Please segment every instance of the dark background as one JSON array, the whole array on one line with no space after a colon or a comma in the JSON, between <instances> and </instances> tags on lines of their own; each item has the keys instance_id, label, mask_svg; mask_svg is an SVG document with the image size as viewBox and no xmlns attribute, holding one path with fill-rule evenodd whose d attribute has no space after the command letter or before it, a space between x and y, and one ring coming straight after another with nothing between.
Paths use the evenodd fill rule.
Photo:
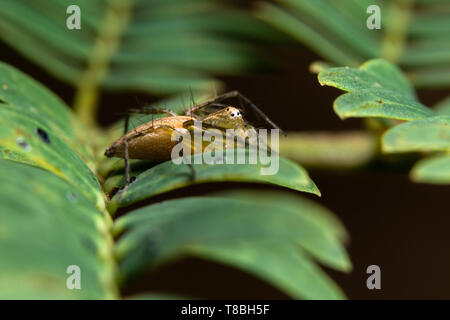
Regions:
<instances>
[{"instance_id":1,"label":"dark background","mask_svg":"<svg viewBox=\"0 0 450 320\"><path fill-rule=\"evenodd\" d=\"M408 181L408 168L389 169L372 166L363 171L352 172L310 171L311 176L321 191L322 197L303 195L325 206L337 215L349 230L351 241L348 248L354 267L353 273L347 274L327 270L351 299L376 298L380 299L403 298L450 298L450 256L448 248L450 244L450 214L449 205L450 187L419 184ZM237 77L221 77L229 89L236 89L245 94L286 131L306 131L360 129L364 127L361 119L340 120L332 110L332 102L339 94L339 90L319 86L315 75L308 73L309 63L321 59L299 44L288 48L266 48L281 64L282 70L258 73ZM170 264L127 286L124 290L125 295L151 290L206 298L263 298L274 299L287 297L278 290L239 270L194 258L189 258ZM0 43L1 60L13 65L37 79L59 95L70 105L75 92L71 87L60 82L35 65L19 56L16 52L5 45ZM102 95L99 120L103 125L110 124L119 117L118 113L136 105L154 102L156 98L135 92L121 93L106 93ZM246 184L225 183L194 186L152 198L151 202L182 196L198 195L218 190L255 186ZM366 285L366 267L372 264L381 266L381 290L367 290ZM445 96L449 91L418 91L421 102L430 106ZM270 188L263 185L256 188Z\"/></svg>"}]
</instances>

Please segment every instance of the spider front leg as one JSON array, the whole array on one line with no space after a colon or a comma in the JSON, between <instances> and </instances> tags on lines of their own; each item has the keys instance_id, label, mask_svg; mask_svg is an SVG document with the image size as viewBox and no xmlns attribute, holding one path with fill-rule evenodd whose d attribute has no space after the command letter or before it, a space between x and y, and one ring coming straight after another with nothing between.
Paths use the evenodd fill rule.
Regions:
<instances>
[{"instance_id":1,"label":"spider front leg","mask_svg":"<svg viewBox=\"0 0 450 320\"><path fill-rule=\"evenodd\" d=\"M196 177L196 173L194 167L190 161L186 161L185 163L188 167L190 171L190 181L193 182L194 182ZM177 142L180 143L181 143L181 136L180 136ZM183 156L184 158L184 155Z\"/></svg>"},{"instance_id":2,"label":"spider front leg","mask_svg":"<svg viewBox=\"0 0 450 320\"><path fill-rule=\"evenodd\" d=\"M123 145L124 143L124 154L125 174L126 185L120 190L120 194L119 198L120 200L125 193L131 183L135 181L135 177L131 177L131 169L128 148L128 141L124 139Z\"/></svg>"},{"instance_id":3,"label":"spider front leg","mask_svg":"<svg viewBox=\"0 0 450 320\"><path fill-rule=\"evenodd\" d=\"M238 91L236 90L235 90L221 95L225 97L223 99L231 98L232 97L236 97L238 98L251 107L264 121L269 124L274 128L280 130L280 131L283 135L287 135L280 128L279 126L275 124L272 120L249 99Z\"/></svg>"},{"instance_id":4,"label":"spider front leg","mask_svg":"<svg viewBox=\"0 0 450 320\"><path fill-rule=\"evenodd\" d=\"M267 123L275 129L279 129L284 136L286 134L280 129L278 125L277 125L249 99L239 92L240 91L235 90L220 95L206 101L194 107L187 111L186 115L192 115L196 111L208 106L214 105L221 106L227 106L220 103L224 100L232 98L238 98L242 108L242 102L243 102L255 111L258 115L260 117Z\"/></svg>"},{"instance_id":5,"label":"spider front leg","mask_svg":"<svg viewBox=\"0 0 450 320\"><path fill-rule=\"evenodd\" d=\"M191 162L192 161L184 161L185 158L186 160L186 156L184 153L184 147L183 149L183 163L187 165L190 171L190 180L191 182L195 181L196 175L196 173L194 167ZM177 144L185 143L183 141L183 134L179 134L177 140ZM188 148L191 149L190 139Z\"/></svg>"}]
</instances>

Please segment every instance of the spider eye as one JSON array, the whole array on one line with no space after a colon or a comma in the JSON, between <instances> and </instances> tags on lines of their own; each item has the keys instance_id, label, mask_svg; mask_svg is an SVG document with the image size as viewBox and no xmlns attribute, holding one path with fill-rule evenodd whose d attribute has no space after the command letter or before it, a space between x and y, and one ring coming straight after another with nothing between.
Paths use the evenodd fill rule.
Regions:
<instances>
[{"instance_id":1,"label":"spider eye","mask_svg":"<svg viewBox=\"0 0 450 320\"><path fill-rule=\"evenodd\" d=\"M229 111L230 109L231 108L226 108L226 111Z\"/></svg>"},{"instance_id":2,"label":"spider eye","mask_svg":"<svg viewBox=\"0 0 450 320\"><path fill-rule=\"evenodd\" d=\"M240 114L240 112L237 112L238 117Z\"/></svg>"},{"instance_id":3,"label":"spider eye","mask_svg":"<svg viewBox=\"0 0 450 320\"><path fill-rule=\"evenodd\" d=\"M231 116L234 117L236 115L233 113L231 113Z\"/></svg>"}]
</instances>

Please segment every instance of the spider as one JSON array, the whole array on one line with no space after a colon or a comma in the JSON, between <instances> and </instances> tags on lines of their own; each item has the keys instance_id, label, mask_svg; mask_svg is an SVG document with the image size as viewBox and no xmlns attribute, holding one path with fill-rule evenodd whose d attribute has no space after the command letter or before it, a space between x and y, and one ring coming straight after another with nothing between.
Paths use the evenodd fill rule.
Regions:
<instances>
[{"instance_id":1,"label":"spider","mask_svg":"<svg viewBox=\"0 0 450 320\"><path fill-rule=\"evenodd\" d=\"M172 141L172 135L175 131L192 133L196 130L203 131L213 129L217 129L223 132L227 129L233 129L239 131L244 138L248 130L255 128L244 120L241 109L221 103L222 101L232 98L238 98L241 104L244 103L268 124L274 128L279 129L279 127L274 123L255 105L247 98L237 91L231 91L215 97L200 104L198 104L186 111L184 115L178 115L171 110L159 108L144 108L140 110L130 110L131 112L149 114L164 114L166 117L153 120L143 124L128 132L129 122L129 115L126 119L124 134L121 138L112 143L110 147L106 149L105 156L110 157L119 157L124 159L125 163L125 172L126 182L125 189L132 181L129 160L134 159L163 161L171 159L171 152L175 145L181 141ZM194 179L195 175L192 165L188 164L192 174L191 179ZM196 125L196 121L201 121L201 128ZM221 108L217 111L211 112L211 109L216 109Z\"/></svg>"}]
</instances>

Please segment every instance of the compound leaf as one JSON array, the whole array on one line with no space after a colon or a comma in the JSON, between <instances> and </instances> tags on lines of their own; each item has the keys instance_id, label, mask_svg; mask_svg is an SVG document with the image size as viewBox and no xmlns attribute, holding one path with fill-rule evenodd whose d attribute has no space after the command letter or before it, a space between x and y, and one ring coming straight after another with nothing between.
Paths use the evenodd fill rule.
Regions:
<instances>
[{"instance_id":1,"label":"compound leaf","mask_svg":"<svg viewBox=\"0 0 450 320\"><path fill-rule=\"evenodd\" d=\"M450 151L450 116L442 115L405 123L398 125L388 130L384 135L382 141L382 149L386 152L401 152L424 151Z\"/></svg>"},{"instance_id":2,"label":"compound leaf","mask_svg":"<svg viewBox=\"0 0 450 320\"><path fill-rule=\"evenodd\" d=\"M8 159L25 163L47 169L70 183L76 188L81 191L98 206L101 211L104 206L104 201L101 189L97 179L80 157L65 142L60 139L58 135L41 127L40 123L19 112L13 107L0 103L0 158Z\"/></svg>"},{"instance_id":3,"label":"compound leaf","mask_svg":"<svg viewBox=\"0 0 450 320\"><path fill-rule=\"evenodd\" d=\"M177 165L171 161L167 161L145 171L136 177L136 180L123 192L118 192L111 201L109 205L110 210L115 211L116 207L121 206L126 206L149 197L165 192L193 184L198 183L228 181L268 183L290 188L294 190L307 192L319 195L321 194L314 183L310 178L305 170L301 166L281 157L274 157L272 164L276 163L279 158L278 171L271 175L265 175L261 174L261 170L271 165L263 165L260 161L256 164L218 164L211 165L205 163L199 164L195 164L196 161L202 160L202 154L193 155L193 168L195 172L195 180L191 181L191 171L187 165L183 164ZM239 151L235 150L234 153L236 159ZM248 160L248 149L245 154Z\"/></svg>"},{"instance_id":4,"label":"compound leaf","mask_svg":"<svg viewBox=\"0 0 450 320\"><path fill-rule=\"evenodd\" d=\"M73 2L65 0L50 0L41 5L28 1L6 0L0 11L0 28L5 31L1 33L0 38L57 77L77 87L85 85L82 81L91 81L89 74L94 74L102 87L108 89L136 89L152 93L163 94L192 90L211 90L214 82L209 74L214 73L234 73L243 68L247 68L257 65L262 58L240 38L260 38L271 35L272 31L257 20L234 9L224 1L211 0L207 1L192 0L182 1L158 0L149 1L137 0L102 0L98 1L80 0L76 2L81 12L81 30L69 30L66 26L66 10Z\"/></svg>"},{"instance_id":5,"label":"compound leaf","mask_svg":"<svg viewBox=\"0 0 450 320\"><path fill-rule=\"evenodd\" d=\"M7 299L90 299L113 298L117 295L113 278L114 263L111 254L111 239L107 232L107 220L85 196L74 187L53 174L41 169L6 160L0 160L0 174L2 181L0 192L1 211L0 218L0 298ZM75 265L81 268L81 290L69 290L66 284L69 274L65 272L70 265Z\"/></svg>"},{"instance_id":6,"label":"compound leaf","mask_svg":"<svg viewBox=\"0 0 450 320\"><path fill-rule=\"evenodd\" d=\"M450 154L440 155L431 156L421 160L416 163L411 171L410 175L412 180L419 182L437 184L450 184Z\"/></svg>"},{"instance_id":7,"label":"compound leaf","mask_svg":"<svg viewBox=\"0 0 450 320\"><path fill-rule=\"evenodd\" d=\"M62 100L41 84L19 70L7 64L0 62L0 102L2 102L2 109L6 105L17 112L32 119L44 129L54 133L72 148L77 151L87 164L93 167L93 156L85 135L81 126L70 110Z\"/></svg>"},{"instance_id":8,"label":"compound leaf","mask_svg":"<svg viewBox=\"0 0 450 320\"><path fill-rule=\"evenodd\" d=\"M447 97L434 106L434 109L437 114L444 115L450 115L450 96Z\"/></svg>"},{"instance_id":9,"label":"compound leaf","mask_svg":"<svg viewBox=\"0 0 450 320\"><path fill-rule=\"evenodd\" d=\"M245 191L237 192L223 197L189 198L167 201L136 210L117 220L113 230L116 235L121 235L116 251L119 261L122 275L126 278L149 267L153 268L169 260L188 254L219 261L239 267L264 279L296 298L343 298L342 293L330 279L314 264L309 255L333 268L349 272L351 265L341 242L346 235L342 226L323 208L301 198L278 193L262 192L245 193ZM269 200L279 196L287 202L275 202Z\"/></svg>"},{"instance_id":10,"label":"compound leaf","mask_svg":"<svg viewBox=\"0 0 450 320\"><path fill-rule=\"evenodd\" d=\"M413 90L407 80L395 66L381 59L376 59L367 62L358 69L345 67L331 68L320 73L318 77L320 84L335 87L348 92L337 98L334 103L334 110L343 119L350 117L375 117L388 118L402 120L415 120L425 118L433 115L433 111L423 105L415 99Z\"/></svg>"},{"instance_id":11,"label":"compound leaf","mask_svg":"<svg viewBox=\"0 0 450 320\"><path fill-rule=\"evenodd\" d=\"M450 3L446 1L428 1L418 4L413 1L396 1L380 0L375 2L368 0L343 0L339 1L329 0L275 0L274 2L262 1L257 8L255 13L259 18L280 31L307 46L326 60L337 65L357 66L363 61L376 58L381 58L396 64L405 69L406 73L415 86L438 88L436 87L448 88L450 84L450 73L448 68L450 61L450 22ZM376 13L374 7L380 11L380 28L370 29L367 24Z\"/></svg>"}]
</instances>

